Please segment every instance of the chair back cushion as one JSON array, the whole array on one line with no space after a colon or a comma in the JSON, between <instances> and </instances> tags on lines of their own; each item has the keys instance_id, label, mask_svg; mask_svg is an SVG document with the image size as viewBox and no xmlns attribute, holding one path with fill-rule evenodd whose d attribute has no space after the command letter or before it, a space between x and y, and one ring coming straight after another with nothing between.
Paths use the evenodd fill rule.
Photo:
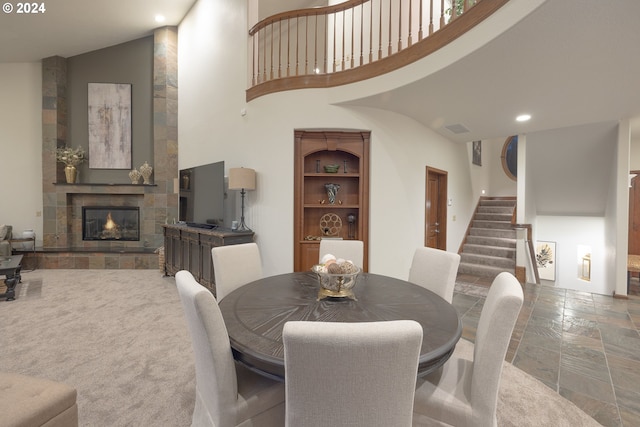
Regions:
<instances>
[{"instance_id":1,"label":"chair back cushion","mask_svg":"<svg viewBox=\"0 0 640 427\"><path fill-rule=\"evenodd\" d=\"M216 295L217 301L221 301L225 296L237 288L255 280L262 278L263 276L260 252L256 243L248 243L234 245L215 247L211 250L214 270Z\"/></svg>"},{"instance_id":2,"label":"chair back cushion","mask_svg":"<svg viewBox=\"0 0 640 427\"><path fill-rule=\"evenodd\" d=\"M452 302L458 268L460 261L460 254L449 252L443 250L427 247L421 247L416 249L409 272L409 281L434 292L450 303Z\"/></svg>"},{"instance_id":3,"label":"chair back cushion","mask_svg":"<svg viewBox=\"0 0 640 427\"><path fill-rule=\"evenodd\" d=\"M222 315L215 299L211 293L194 279L190 272L182 270L176 273L176 283L185 314L195 356L196 384L196 406L193 417L194 425L236 426L237 395L237 377L228 334Z\"/></svg>"},{"instance_id":4,"label":"chair back cushion","mask_svg":"<svg viewBox=\"0 0 640 427\"><path fill-rule=\"evenodd\" d=\"M356 240L328 239L321 239L319 247L319 262L321 262L323 256L327 254L331 254L337 257L350 261L358 267L363 268L364 249L364 245L362 241Z\"/></svg>"},{"instance_id":5,"label":"chair back cushion","mask_svg":"<svg viewBox=\"0 0 640 427\"><path fill-rule=\"evenodd\" d=\"M476 333L474 350L473 371L471 386L471 403L475 420L483 425L490 425L495 419L496 408L501 374L504 360L515 324L523 303L523 294L522 287L516 278L510 273L504 272L495 277L490 288L481 313Z\"/></svg>"},{"instance_id":6,"label":"chair back cushion","mask_svg":"<svg viewBox=\"0 0 640 427\"><path fill-rule=\"evenodd\" d=\"M412 414L419 356L422 339L422 328L417 322L409 320L353 323L292 321L286 323L283 330L283 340L285 355L285 365L286 425L292 427L321 426L365 426L370 427L411 426Z\"/></svg>"}]
</instances>

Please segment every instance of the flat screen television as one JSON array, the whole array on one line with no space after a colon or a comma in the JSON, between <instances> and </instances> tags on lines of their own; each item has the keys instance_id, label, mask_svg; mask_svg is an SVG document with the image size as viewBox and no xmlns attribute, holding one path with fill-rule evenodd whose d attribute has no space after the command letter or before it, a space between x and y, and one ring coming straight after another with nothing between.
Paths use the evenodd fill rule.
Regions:
<instances>
[{"instance_id":1,"label":"flat screen television","mask_svg":"<svg viewBox=\"0 0 640 427\"><path fill-rule=\"evenodd\" d=\"M180 221L186 222L191 225L222 225L224 220L224 161L212 163L181 170L179 174L180 190L179 211Z\"/></svg>"}]
</instances>

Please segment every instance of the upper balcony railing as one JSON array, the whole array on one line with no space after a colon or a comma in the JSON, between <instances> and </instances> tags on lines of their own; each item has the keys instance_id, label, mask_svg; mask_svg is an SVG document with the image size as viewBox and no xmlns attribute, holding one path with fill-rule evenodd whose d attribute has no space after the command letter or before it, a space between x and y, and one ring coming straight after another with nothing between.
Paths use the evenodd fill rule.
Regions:
<instances>
[{"instance_id":1,"label":"upper balcony railing","mask_svg":"<svg viewBox=\"0 0 640 427\"><path fill-rule=\"evenodd\" d=\"M387 73L424 57L459 37L496 11L510 0L350 0L338 5L285 12L266 18L254 26L249 32L251 39L251 86L247 91L247 101L269 93L294 89L331 87L355 82Z\"/></svg>"}]
</instances>

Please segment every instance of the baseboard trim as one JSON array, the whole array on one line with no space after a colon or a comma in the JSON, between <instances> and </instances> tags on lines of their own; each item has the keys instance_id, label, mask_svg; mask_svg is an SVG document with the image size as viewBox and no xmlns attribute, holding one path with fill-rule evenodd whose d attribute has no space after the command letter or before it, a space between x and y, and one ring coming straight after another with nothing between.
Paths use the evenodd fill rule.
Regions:
<instances>
[{"instance_id":1,"label":"baseboard trim","mask_svg":"<svg viewBox=\"0 0 640 427\"><path fill-rule=\"evenodd\" d=\"M616 299L623 299L627 300L629 299L628 295L617 294L614 290L613 294L613 298Z\"/></svg>"}]
</instances>

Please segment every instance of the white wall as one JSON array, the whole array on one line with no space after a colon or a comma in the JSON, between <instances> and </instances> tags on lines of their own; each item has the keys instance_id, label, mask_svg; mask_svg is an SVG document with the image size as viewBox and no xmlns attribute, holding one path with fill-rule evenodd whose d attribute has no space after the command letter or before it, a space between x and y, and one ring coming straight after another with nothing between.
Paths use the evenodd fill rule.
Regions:
<instances>
[{"instance_id":1,"label":"white wall","mask_svg":"<svg viewBox=\"0 0 640 427\"><path fill-rule=\"evenodd\" d=\"M518 135L518 145L517 168L518 175L517 186L517 206L516 219L519 224L534 224L536 216L535 198L531 196L535 191L533 180L528 179L529 171L534 171L535 169L529 162L527 155L528 150L527 137L526 133ZM528 230L518 230L517 257L517 266L526 266L526 281L530 283L536 283L535 272L534 274L536 230L532 225L531 236L528 236ZM531 237L531 242L527 241L527 237Z\"/></svg>"},{"instance_id":2,"label":"white wall","mask_svg":"<svg viewBox=\"0 0 640 427\"><path fill-rule=\"evenodd\" d=\"M14 237L20 236L24 229L33 229L36 233L37 245L42 245L42 127L41 116L42 112L41 63L18 63L16 64L0 64L0 148L0 159L2 174L0 189L0 224L13 225Z\"/></svg>"},{"instance_id":3,"label":"white wall","mask_svg":"<svg viewBox=\"0 0 640 427\"><path fill-rule=\"evenodd\" d=\"M630 149L629 170L640 170L640 117L637 117L629 121L630 131Z\"/></svg>"},{"instance_id":4,"label":"white wall","mask_svg":"<svg viewBox=\"0 0 640 427\"><path fill-rule=\"evenodd\" d=\"M509 178L503 170L501 157L502 149L507 138L502 138L483 140L481 144L482 149L481 154L481 167L472 163L472 142L467 143L468 166L470 170L473 198L476 204L480 196L495 197L515 197L517 193L517 182ZM485 193L481 193L484 189Z\"/></svg>"},{"instance_id":5,"label":"white wall","mask_svg":"<svg viewBox=\"0 0 640 427\"><path fill-rule=\"evenodd\" d=\"M538 216L535 225L537 232L537 241L556 241L556 278L555 283L541 279L541 283L563 288L594 293L611 295L615 284L607 280L607 271L611 270L607 264L607 248L605 244L605 219L601 217L584 217L568 216L564 217L552 216ZM579 268L580 264L579 255L580 246L587 246L591 248L591 281L580 280Z\"/></svg>"},{"instance_id":6,"label":"white wall","mask_svg":"<svg viewBox=\"0 0 640 427\"><path fill-rule=\"evenodd\" d=\"M553 286L610 295L615 291L626 295L625 275L627 246L628 198L627 177L629 153L629 132L621 132L616 122L604 122L527 134L526 159L527 170L526 183L526 222L534 224L534 246L536 241L552 241L558 244L557 277ZM579 246L591 247L592 281L585 283L576 276L576 258Z\"/></svg>"},{"instance_id":7,"label":"white wall","mask_svg":"<svg viewBox=\"0 0 640 427\"><path fill-rule=\"evenodd\" d=\"M614 165L611 177L611 187L606 215L607 237L607 261L610 267L608 281L617 295L627 295L627 265L628 243L629 203L628 173L629 169L631 137L630 124L629 120L621 120L618 125L618 132L615 148Z\"/></svg>"},{"instance_id":8,"label":"white wall","mask_svg":"<svg viewBox=\"0 0 640 427\"><path fill-rule=\"evenodd\" d=\"M409 118L381 110L336 107L328 104L326 91L313 89L284 92L261 97L246 105L244 101L246 85L246 11L243 3L232 0L200 0L179 26L179 139L180 169L194 164L223 160L227 169L240 166L253 167L258 173L257 190L247 194L246 221L254 231L263 256L265 275L291 271L293 267L293 154L294 129L371 129L370 230L370 271L402 278L407 277L413 251L424 242L424 224L425 169L427 165L448 171L449 195L455 202L449 207L448 250L457 251L473 208L465 145L452 143ZM241 115L242 108L246 108L246 115Z\"/></svg>"}]
</instances>

